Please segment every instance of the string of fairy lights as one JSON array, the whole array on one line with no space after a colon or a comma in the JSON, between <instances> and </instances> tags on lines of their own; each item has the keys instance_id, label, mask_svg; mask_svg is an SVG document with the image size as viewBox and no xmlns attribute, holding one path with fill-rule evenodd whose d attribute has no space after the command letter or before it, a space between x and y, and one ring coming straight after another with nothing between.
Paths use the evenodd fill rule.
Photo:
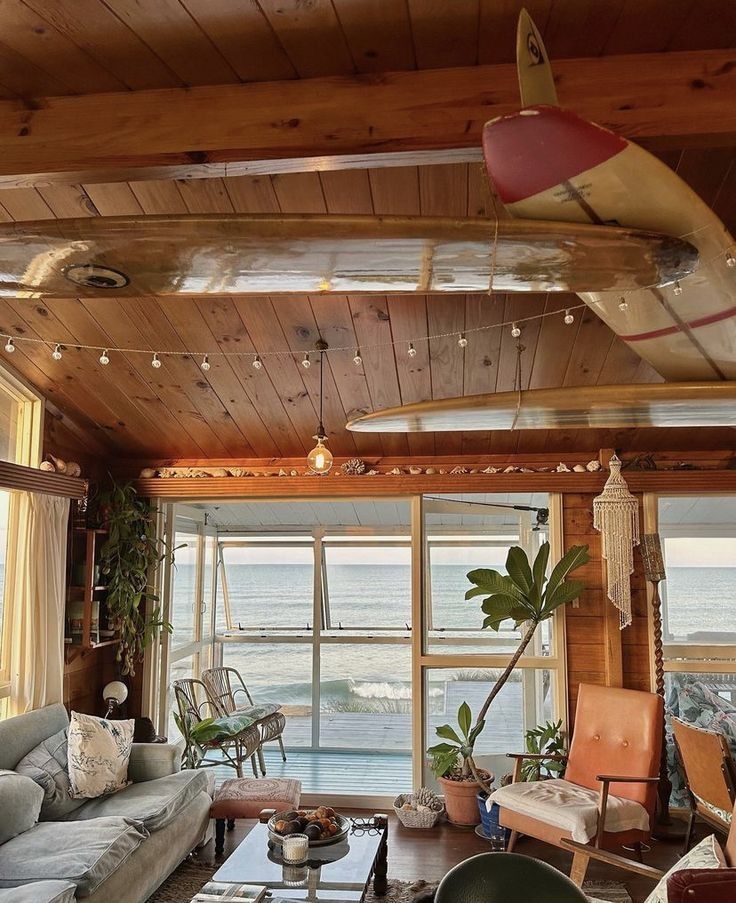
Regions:
<instances>
[{"instance_id":1,"label":"string of fairy lights","mask_svg":"<svg viewBox=\"0 0 736 903\"><path fill-rule=\"evenodd\" d=\"M252 368L257 371L263 370L265 359L282 357L298 360L305 369L310 369L314 360L319 359L320 352L287 349L263 351L230 351L220 350L200 351L184 349L172 350L153 350L144 348L57 341L0 331L0 341L5 339L4 350L7 354L14 354L17 346L30 345L43 346L50 349L51 358L59 363L68 351L99 353L99 364L106 367L112 364L112 355L129 356L149 356L152 369L160 370L166 358L175 357L199 360L199 366L204 373L211 369L213 359L236 359L249 361ZM418 353L417 346L425 343L455 337L459 350L464 351L469 346L469 336L498 329L509 329L512 338L519 340L525 325L561 315L565 326L573 326L579 311L589 309L587 304L582 303L559 310L547 311L497 323L484 324L457 331L434 333L416 337L411 340L395 340L360 346L353 345L333 346L321 353L328 355L351 353L356 367L363 366L363 352L389 348L404 348L408 358L415 358ZM736 258L730 248L717 254L708 263L723 259L730 270L736 268ZM624 313L630 308L626 295L643 289L636 289L629 293L619 293L618 309ZM673 281L671 290L675 296L682 296L684 289L679 281Z\"/></svg>"}]
</instances>

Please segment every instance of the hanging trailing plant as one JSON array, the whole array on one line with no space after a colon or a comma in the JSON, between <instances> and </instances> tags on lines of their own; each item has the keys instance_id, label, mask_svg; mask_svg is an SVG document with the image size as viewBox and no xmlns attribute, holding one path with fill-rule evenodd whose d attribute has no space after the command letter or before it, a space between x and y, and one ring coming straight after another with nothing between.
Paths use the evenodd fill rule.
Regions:
<instances>
[{"instance_id":1,"label":"hanging trailing plant","mask_svg":"<svg viewBox=\"0 0 736 903\"><path fill-rule=\"evenodd\" d=\"M112 480L112 487L100 493L96 501L97 514L108 530L108 536L101 548L99 565L107 591L107 607L115 630L120 640L117 657L123 675L134 676L136 664L142 660L145 649L159 628L171 632L172 625L162 619L158 596L152 583L157 568L169 553L165 544L157 535L154 509L148 500L139 497L132 485L119 485Z\"/></svg>"}]
</instances>

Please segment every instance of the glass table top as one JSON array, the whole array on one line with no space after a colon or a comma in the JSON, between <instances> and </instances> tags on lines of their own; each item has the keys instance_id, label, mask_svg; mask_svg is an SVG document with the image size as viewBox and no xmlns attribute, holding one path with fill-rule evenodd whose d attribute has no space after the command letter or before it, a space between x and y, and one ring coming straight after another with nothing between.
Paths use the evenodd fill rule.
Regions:
<instances>
[{"instance_id":1,"label":"glass table top","mask_svg":"<svg viewBox=\"0 0 736 903\"><path fill-rule=\"evenodd\" d=\"M372 872L384 832L374 828L367 830L359 829L352 832L343 840L337 843L310 849L308 862L300 867L284 863L281 856L281 848L277 845L270 849L268 830L266 824L257 824L215 874L215 881L268 886L274 900L309 900L319 903L355 903L361 899Z\"/></svg>"}]
</instances>

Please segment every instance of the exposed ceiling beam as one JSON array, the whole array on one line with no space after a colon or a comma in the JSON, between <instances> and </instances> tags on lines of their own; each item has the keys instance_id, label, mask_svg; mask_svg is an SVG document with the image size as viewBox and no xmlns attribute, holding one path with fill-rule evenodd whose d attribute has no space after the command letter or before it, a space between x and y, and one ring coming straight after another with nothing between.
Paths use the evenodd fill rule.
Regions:
<instances>
[{"instance_id":1,"label":"exposed ceiling beam","mask_svg":"<svg viewBox=\"0 0 736 903\"><path fill-rule=\"evenodd\" d=\"M0 102L0 187L155 178L196 178L285 171L416 164L478 159L482 125L487 119L518 109L519 99L515 65L497 65L205 87L47 98L26 105L19 101ZM736 139L736 53L732 49L561 60L554 64L561 103L588 118L655 149L728 145Z\"/></svg>"}]
</instances>

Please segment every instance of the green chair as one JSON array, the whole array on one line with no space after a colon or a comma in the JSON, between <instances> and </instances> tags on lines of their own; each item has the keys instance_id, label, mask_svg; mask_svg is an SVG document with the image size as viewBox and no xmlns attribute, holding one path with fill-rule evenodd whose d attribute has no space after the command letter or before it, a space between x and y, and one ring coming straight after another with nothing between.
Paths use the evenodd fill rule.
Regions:
<instances>
[{"instance_id":1,"label":"green chair","mask_svg":"<svg viewBox=\"0 0 736 903\"><path fill-rule=\"evenodd\" d=\"M477 855L459 864L446 874L440 883L435 896L435 903L533 903L584 903L587 899L583 893L569 878L546 863L524 855L504 852L493 852Z\"/></svg>"}]
</instances>

